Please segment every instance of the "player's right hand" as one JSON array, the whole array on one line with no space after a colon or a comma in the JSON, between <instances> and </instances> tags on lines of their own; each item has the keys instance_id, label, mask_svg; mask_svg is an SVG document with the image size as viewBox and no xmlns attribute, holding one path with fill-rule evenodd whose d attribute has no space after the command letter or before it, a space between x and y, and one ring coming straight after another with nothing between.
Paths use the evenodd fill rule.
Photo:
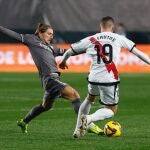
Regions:
<instances>
[{"instance_id":1,"label":"player's right hand","mask_svg":"<svg viewBox=\"0 0 150 150\"><path fill-rule=\"evenodd\" d=\"M61 62L59 65L59 68L64 69L68 69L68 67L66 63Z\"/></svg>"}]
</instances>

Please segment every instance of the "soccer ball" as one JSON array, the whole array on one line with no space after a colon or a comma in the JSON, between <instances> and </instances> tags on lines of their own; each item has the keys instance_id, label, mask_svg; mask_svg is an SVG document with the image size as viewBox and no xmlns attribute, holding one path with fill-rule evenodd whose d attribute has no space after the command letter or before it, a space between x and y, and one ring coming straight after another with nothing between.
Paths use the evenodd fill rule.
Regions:
<instances>
[{"instance_id":1,"label":"soccer ball","mask_svg":"<svg viewBox=\"0 0 150 150\"><path fill-rule=\"evenodd\" d=\"M106 123L104 127L104 133L106 136L113 137L117 137L121 135L121 126L118 122L114 121L110 121Z\"/></svg>"}]
</instances>

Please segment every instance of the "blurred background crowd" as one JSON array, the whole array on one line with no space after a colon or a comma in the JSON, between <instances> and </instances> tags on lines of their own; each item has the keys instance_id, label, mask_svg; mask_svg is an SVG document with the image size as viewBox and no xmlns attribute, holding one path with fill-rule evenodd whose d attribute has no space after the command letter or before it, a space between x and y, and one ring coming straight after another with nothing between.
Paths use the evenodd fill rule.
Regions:
<instances>
[{"instance_id":1,"label":"blurred background crowd","mask_svg":"<svg viewBox=\"0 0 150 150\"><path fill-rule=\"evenodd\" d=\"M0 0L0 25L1 25L19 32L22 33L34 33L34 29L36 28L37 23L41 22L51 24L55 31L54 43L71 43L76 41L89 35L99 32L99 23L100 19L104 16L110 15L115 18L116 22L118 25L118 33L125 35L136 43L141 43L146 44L150 43L150 18L148 14L150 14L149 4L149 0L138 0L134 1L128 0L84 0L39 0ZM15 41L7 37L0 37L0 42L13 42Z\"/></svg>"}]
</instances>

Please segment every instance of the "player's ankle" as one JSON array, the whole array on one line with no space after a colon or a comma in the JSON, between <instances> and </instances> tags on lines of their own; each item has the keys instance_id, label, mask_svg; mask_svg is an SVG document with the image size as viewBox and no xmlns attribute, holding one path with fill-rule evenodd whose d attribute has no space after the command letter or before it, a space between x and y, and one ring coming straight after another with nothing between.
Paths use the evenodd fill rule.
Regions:
<instances>
[{"instance_id":1,"label":"player's ankle","mask_svg":"<svg viewBox=\"0 0 150 150\"><path fill-rule=\"evenodd\" d=\"M89 125L92 121L92 119L90 115L86 115L87 119L87 124Z\"/></svg>"}]
</instances>

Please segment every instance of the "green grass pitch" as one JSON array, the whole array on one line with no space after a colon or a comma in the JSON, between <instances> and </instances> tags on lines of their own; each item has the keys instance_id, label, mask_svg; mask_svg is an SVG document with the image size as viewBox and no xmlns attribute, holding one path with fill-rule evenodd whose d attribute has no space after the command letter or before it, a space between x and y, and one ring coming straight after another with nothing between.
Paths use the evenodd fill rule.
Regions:
<instances>
[{"instance_id":1,"label":"green grass pitch","mask_svg":"<svg viewBox=\"0 0 150 150\"><path fill-rule=\"evenodd\" d=\"M77 149L86 150L146 150L150 149L150 74L141 74L127 75L129 74L120 75L121 79L120 90L120 100L118 112L114 118L95 123L102 127L103 127L106 122L110 120L115 120L119 122L122 126L122 136L117 138L111 138L103 136L99 136L87 133L84 138L77 139L73 139L72 135L76 120L76 116L73 111L70 103L61 99L57 100L53 109L45 113L44 113L34 120L33 120L29 126L29 134L27 135L21 133L19 129L16 125L16 121L25 115L29 109L30 109L36 104L40 103L43 95L43 91L40 84L37 74L25 73L0 73L0 150L79 150ZM87 93L87 89L86 74L72 74L68 73L62 75L62 81L66 82L78 90L83 100ZM98 97L96 103L92 107L91 112L92 112L99 108Z\"/></svg>"}]
</instances>

